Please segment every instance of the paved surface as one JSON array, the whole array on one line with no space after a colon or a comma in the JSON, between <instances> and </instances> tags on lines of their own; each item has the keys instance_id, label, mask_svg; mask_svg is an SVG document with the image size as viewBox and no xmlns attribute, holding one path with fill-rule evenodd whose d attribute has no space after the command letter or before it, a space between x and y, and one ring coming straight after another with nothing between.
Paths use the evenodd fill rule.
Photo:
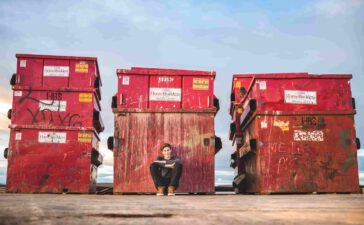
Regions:
<instances>
[{"instance_id":1,"label":"paved surface","mask_svg":"<svg viewBox=\"0 0 364 225\"><path fill-rule=\"evenodd\" d=\"M0 194L0 224L126 224L187 224L191 225L200 224L288 224L364 224L364 195L337 195L333 194L327 195L207 195L180 195L172 197L159 197L148 195L88 195L26 194Z\"/></svg>"}]
</instances>

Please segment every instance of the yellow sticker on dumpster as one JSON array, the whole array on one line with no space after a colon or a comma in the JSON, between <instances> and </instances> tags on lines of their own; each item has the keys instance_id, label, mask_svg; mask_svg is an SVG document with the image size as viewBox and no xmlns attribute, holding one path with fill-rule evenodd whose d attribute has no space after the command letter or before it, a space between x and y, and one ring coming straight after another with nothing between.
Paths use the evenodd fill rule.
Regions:
<instances>
[{"instance_id":1,"label":"yellow sticker on dumpster","mask_svg":"<svg viewBox=\"0 0 364 225\"><path fill-rule=\"evenodd\" d=\"M92 93L80 93L79 96L79 102L92 102Z\"/></svg>"},{"instance_id":2,"label":"yellow sticker on dumpster","mask_svg":"<svg viewBox=\"0 0 364 225\"><path fill-rule=\"evenodd\" d=\"M239 89L241 86L241 81L235 81L235 88Z\"/></svg>"},{"instance_id":3,"label":"yellow sticker on dumpster","mask_svg":"<svg viewBox=\"0 0 364 225\"><path fill-rule=\"evenodd\" d=\"M91 143L92 139L92 135L91 133L87 133L79 132L78 135L78 142L85 143Z\"/></svg>"},{"instance_id":4,"label":"yellow sticker on dumpster","mask_svg":"<svg viewBox=\"0 0 364 225\"><path fill-rule=\"evenodd\" d=\"M79 62L81 63L77 63L75 68L75 72L78 73L88 73L88 64L84 62Z\"/></svg>"},{"instance_id":5,"label":"yellow sticker on dumpster","mask_svg":"<svg viewBox=\"0 0 364 225\"><path fill-rule=\"evenodd\" d=\"M193 78L193 87L191 87L195 90L209 90L209 79L197 78Z\"/></svg>"},{"instance_id":6,"label":"yellow sticker on dumpster","mask_svg":"<svg viewBox=\"0 0 364 225\"><path fill-rule=\"evenodd\" d=\"M286 122L278 120L274 120L273 126L276 127L280 128L282 131L289 131L289 121Z\"/></svg>"}]
</instances>

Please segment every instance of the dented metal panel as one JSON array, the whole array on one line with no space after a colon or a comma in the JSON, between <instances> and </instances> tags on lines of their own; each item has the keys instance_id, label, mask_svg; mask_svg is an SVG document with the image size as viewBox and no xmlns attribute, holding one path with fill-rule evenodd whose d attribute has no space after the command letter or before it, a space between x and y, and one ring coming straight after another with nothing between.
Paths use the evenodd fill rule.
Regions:
<instances>
[{"instance_id":1,"label":"dented metal panel","mask_svg":"<svg viewBox=\"0 0 364 225\"><path fill-rule=\"evenodd\" d=\"M346 192L357 193L359 190L356 140L354 125L354 119L353 115L304 115L288 116L266 115L257 115L246 129L244 133L244 144L239 150L239 155L243 160L247 176L245 182L246 192L278 193L291 192ZM252 146L252 140L256 141L256 146Z\"/></svg>"},{"instance_id":2,"label":"dented metal panel","mask_svg":"<svg viewBox=\"0 0 364 225\"><path fill-rule=\"evenodd\" d=\"M145 68L132 68L129 70L117 69L118 81L118 92L115 99L114 108L165 109L190 109L213 108L213 103L214 99L213 92L213 83L215 76L215 72L184 70L167 69Z\"/></svg>"},{"instance_id":3,"label":"dented metal panel","mask_svg":"<svg viewBox=\"0 0 364 225\"><path fill-rule=\"evenodd\" d=\"M174 153L182 159L183 163L183 174L177 192L214 192L214 112L197 113L165 112L152 112L148 113L119 113L115 114L115 143L118 143L114 147L114 193L143 192L155 192L155 188L149 170L149 166L156 158L160 152L160 146L166 142L172 144Z\"/></svg>"},{"instance_id":4,"label":"dented metal panel","mask_svg":"<svg viewBox=\"0 0 364 225\"><path fill-rule=\"evenodd\" d=\"M150 172L149 167L160 153L160 147L165 143L171 143L175 154L183 160L183 172L177 192L200 192L209 193L214 192L214 163L215 147L214 116L217 110L213 93L213 83L215 76L215 72L153 68L133 68L129 70L117 69L118 81L118 92L112 99L115 129L114 134L114 193L145 193L156 192Z\"/></svg>"},{"instance_id":5,"label":"dented metal panel","mask_svg":"<svg viewBox=\"0 0 364 225\"><path fill-rule=\"evenodd\" d=\"M66 129L42 129L41 127L25 128L18 127L10 131L10 143L8 153L7 192L38 193L59 193L63 192L78 193L95 193L97 168L93 165L92 154L97 161L98 149L99 138L96 132L92 130Z\"/></svg>"},{"instance_id":6,"label":"dented metal panel","mask_svg":"<svg viewBox=\"0 0 364 225\"><path fill-rule=\"evenodd\" d=\"M240 192L261 193L329 192L358 192L358 167L356 157L357 148L354 121L355 109L351 95L350 82L352 75L344 74L316 75L305 73L277 73L275 74L236 74L233 79L231 105L230 114L233 120L230 133L230 137L233 141L236 156L236 175L245 175L244 180L238 188Z\"/></svg>"},{"instance_id":7,"label":"dented metal panel","mask_svg":"<svg viewBox=\"0 0 364 225\"><path fill-rule=\"evenodd\" d=\"M40 88L95 88L100 89L101 85L101 81L98 67L97 58L93 57L60 56L23 54L16 54L17 62L16 85L25 87Z\"/></svg>"},{"instance_id":8,"label":"dented metal panel","mask_svg":"<svg viewBox=\"0 0 364 225\"><path fill-rule=\"evenodd\" d=\"M257 103L257 110L262 111L278 111L287 112L292 111L304 113L309 111L321 112L319 111L332 112L349 112L353 109L350 83L351 75L315 75L304 73L296 74L266 74L234 75L232 92L238 93L241 87L251 81L246 94L238 98L238 102L244 107L248 104L249 100L255 99Z\"/></svg>"},{"instance_id":9,"label":"dented metal panel","mask_svg":"<svg viewBox=\"0 0 364 225\"><path fill-rule=\"evenodd\" d=\"M96 97L92 89L75 89L59 90L57 91L49 89L42 89L22 88L18 87L13 89L13 105L11 114L12 124L25 125L47 125L49 128L57 126L78 127L93 127L95 121L99 131L103 131L103 125L99 118L94 118L94 112L99 112L101 109L99 101Z\"/></svg>"},{"instance_id":10,"label":"dented metal panel","mask_svg":"<svg viewBox=\"0 0 364 225\"><path fill-rule=\"evenodd\" d=\"M63 192L78 193L95 193L96 187L97 167L102 164L103 158L99 151L99 141L98 133L104 130L104 126L100 116L101 82L96 58L90 57L57 56L41 55L17 54L17 73L13 75L10 82L13 87L13 108L9 111L8 116L11 120L9 145L7 153L8 164L7 177L7 192L38 193L59 193Z\"/></svg>"}]
</instances>

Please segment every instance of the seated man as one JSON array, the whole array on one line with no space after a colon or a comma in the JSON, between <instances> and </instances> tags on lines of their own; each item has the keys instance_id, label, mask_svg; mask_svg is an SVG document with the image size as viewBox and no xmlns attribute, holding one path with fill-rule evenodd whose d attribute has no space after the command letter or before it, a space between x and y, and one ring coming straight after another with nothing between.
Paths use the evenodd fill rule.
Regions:
<instances>
[{"instance_id":1,"label":"seated man","mask_svg":"<svg viewBox=\"0 0 364 225\"><path fill-rule=\"evenodd\" d=\"M170 144L165 143L161 149L162 156L158 156L156 160L150 165L150 170L155 186L157 189L157 196L161 196L164 195L165 190L168 186L168 196L172 196L175 195L174 192L178 187L180 178L182 173L182 164L181 160L177 157L172 155L172 149Z\"/></svg>"}]
</instances>

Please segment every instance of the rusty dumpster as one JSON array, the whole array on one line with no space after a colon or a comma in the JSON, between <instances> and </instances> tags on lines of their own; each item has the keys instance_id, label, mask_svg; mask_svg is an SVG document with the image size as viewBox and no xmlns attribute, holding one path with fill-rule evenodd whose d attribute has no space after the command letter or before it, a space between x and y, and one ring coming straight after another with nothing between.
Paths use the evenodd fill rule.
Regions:
<instances>
[{"instance_id":1,"label":"rusty dumpster","mask_svg":"<svg viewBox=\"0 0 364 225\"><path fill-rule=\"evenodd\" d=\"M155 160L163 143L171 143L174 153L182 159L183 169L180 185L176 192L193 193L214 193L214 157L219 140L215 135L214 128L214 117L218 106L213 94L213 83L215 76L214 72L149 68L132 68L128 70L117 70L119 88L117 93L113 98L113 108L115 124L114 139L110 147L114 152L114 193L154 193L155 189L149 169L150 164Z\"/></svg>"},{"instance_id":2,"label":"rusty dumpster","mask_svg":"<svg viewBox=\"0 0 364 225\"><path fill-rule=\"evenodd\" d=\"M232 90L232 96L236 93L244 93L232 103L231 113L234 125L230 132L231 139L234 140L234 158L237 178L240 174L244 176L237 188L239 192L258 193L287 193L334 192L357 193L359 188L357 157L357 149L360 141L356 138L354 118L355 112L355 102L351 96L350 83L351 75L313 75L305 73L298 73L294 74L272 74L234 75ZM241 88L245 83L249 83L245 91L241 92Z\"/></svg>"},{"instance_id":3,"label":"rusty dumpster","mask_svg":"<svg viewBox=\"0 0 364 225\"><path fill-rule=\"evenodd\" d=\"M102 164L103 157L99 152L99 133L103 131L104 127L101 117L101 108L100 104L101 94L101 81L96 58L90 57L58 56L17 54L17 72L12 77L10 81L13 91L13 105L7 116L11 119L9 144L5 155L8 160L7 183L7 192L36 193L96 193L97 167Z\"/></svg>"}]
</instances>

